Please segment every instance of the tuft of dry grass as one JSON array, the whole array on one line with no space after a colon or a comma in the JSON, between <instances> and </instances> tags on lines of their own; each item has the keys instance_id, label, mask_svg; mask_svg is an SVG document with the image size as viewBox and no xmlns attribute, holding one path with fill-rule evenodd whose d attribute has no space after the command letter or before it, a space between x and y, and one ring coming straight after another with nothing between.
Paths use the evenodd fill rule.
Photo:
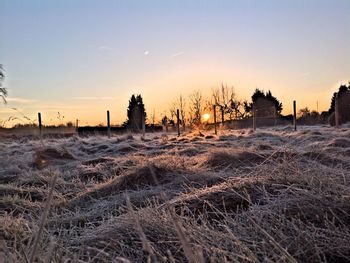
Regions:
<instances>
[{"instance_id":1,"label":"tuft of dry grass","mask_svg":"<svg viewBox=\"0 0 350 263\"><path fill-rule=\"evenodd\" d=\"M345 148L350 148L350 139L346 138L336 138L332 140L328 143L328 146L334 147Z\"/></svg>"},{"instance_id":2,"label":"tuft of dry grass","mask_svg":"<svg viewBox=\"0 0 350 263\"><path fill-rule=\"evenodd\" d=\"M30 255L29 263L32 263L36 261L38 247L40 240L46 221L51 205L51 204L53 197L54 188L57 180L58 174L54 174L52 178L52 182L51 183L50 188L43 210L39 223L38 227L38 231L34 234L34 239L33 244Z\"/></svg>"},{"instance_id":3,"label":"tuft of dry grass","mask_svg":"<svg viewBox=\"0 0 350 263\"><path fill-rule=\"evenodd\" d=\"M72 154L69 153L66 149L62 148L60 149L56 148L44 147L46 148L41 148L37 150L36 149L34 160L34 166L38 168L38 169L42 169L49 166L53 164L60 164L64 163L69 160L75 160L75 159Z\"/></svg>"},{"instance_id":4,"label":"tuft of dry grass","mask_svg":"<svg viewBox=\"0 0 350 263\"><path fill-rule=\"evenodd\" d=\"M240 168L249 167L260 164L264 161L266 157L257 153L249 151L235 151L221 150L217 150L210 153L206 162L206 164L210 167L218 169L229 168Z\"/></svg>"}]
</instances>

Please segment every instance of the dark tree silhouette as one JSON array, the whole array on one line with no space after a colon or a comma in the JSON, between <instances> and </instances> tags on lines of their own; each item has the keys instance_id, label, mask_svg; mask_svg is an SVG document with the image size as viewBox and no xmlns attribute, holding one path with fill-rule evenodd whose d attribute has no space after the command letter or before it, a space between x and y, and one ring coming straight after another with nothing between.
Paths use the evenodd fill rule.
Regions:
<instances>
[{"instance_id":1,"label":"dark tree silhouette","mask_svg":"<svg viewBox=\"0 0 350 263\"><path fill-rule=\"evenodd\" d=\"M168 117L166 116L164 116L161 121L163 126L166 126L168 123Z\"/></svg>"},{"instance_id":2,"label":"dark tree silhouette","mask_svg":"<svg viewBox=\"0 0 350 263\"><path fill-rule=\"evenodd\" d=\"M273 103L275 107L278 114L281 114L283 108L282 104L277 98L273 96L270 90L266 93L265 98Z\"/></svg>"},{"instance_id":3,"label":"dark tree silhouette","mask_svg":"<svg viewBox=\"0 0 350 263\"><path fill-rule=\"evenodd\" d=\"M250 113L252 111L254 103L258 108L262 106L261 105L264 100L265 104L271 104L274 108L276 112L276 113L280 115L283 108L282 104L277 98L273 96L270 90L265 93L264 94L264 90L256 89L253 94L251 98L252 102L248 103L250 102L245 101L244 104L244 109L246 113Z\"/></svg>"},{"instance_id":4,"label":"dark tree silhouette","mask_svg":"<svg viewBox=\"0 0 350 263\"><path fill-rule=\"evenodd\" d=\"M138 107L140 111L140 112L144 114L146 120L147 113L146 115L145 107L144 105L142 96L140 94L138 95L137 95L136 99Z\"/></svg>"},{"instance_id":5,"label":"dark tree silhouette","mask_svg":"<svg viewBox=\"0 0 350 263\"><path fill-rule=\"evenodd\" d=\"M3 65L2 67L2 64L0 64L0 96L4 102L5 103L7 102L6 99L8 92L7 94L7 90L6 88L1 85L3 85L3 81L5 77Z\"/></svg>"},{"instance_id":6,"label":"dark tree silhouette","mask_svg":"<svg viewBox=\"0 0 350 263\"><path fill-rule=\"evenodd\" d=\"M137 107L137 103L135 95L132 95L129 101L129 105L127 111L127 115L128 119L127 119L126 123L130 125L131 122L133 118L133 114L135 110Z\"/></svg>"},{"instance_id":7,"label":"dark tree silhouette","mask_svg":"<svg viewBox=\"0 0 350 263\"><path fill-rule=\"evenodd\" d=\"M331 114L334 112L335 108L335 99L338 94L339 96L347 92L348 91L350 91L350 83L349 81L348 86L343 84L340 86L338 92L334 92L332 97L331 102L330 109L329 107L328 113Z\"/></svg>"},{"instance_id":8,"label":"dark tree silhouette","mask_svg":"<svg viewBox=\"0 0 350 263\"><path fill-rule=\"evenodd\" d=\"M138 131L142 129L142 123L143 119L142 116L144 116L144 120L146 120L146 115L145 108L141 94L136 96L133 94L130 99L129 101L129 105L127 111L127 116L128 118L125 124L130 129L134 131Z\"/></svg>"},{"instance_id":9,"label":"dark tree silhouette","mask_svg":"<svg viewBox=\"0 0 350 263\"><path fill-rule=\"evenodd\" d=\"M328 111L328 116L329 122L331 125L335 125L335 105L336 97L338 100L339 119L339 124L345 123L350 121L350 81L347 85L342 84L339 88L338 92L333 93L333 94L330 107Z\"/></svg>"}]
</instances>

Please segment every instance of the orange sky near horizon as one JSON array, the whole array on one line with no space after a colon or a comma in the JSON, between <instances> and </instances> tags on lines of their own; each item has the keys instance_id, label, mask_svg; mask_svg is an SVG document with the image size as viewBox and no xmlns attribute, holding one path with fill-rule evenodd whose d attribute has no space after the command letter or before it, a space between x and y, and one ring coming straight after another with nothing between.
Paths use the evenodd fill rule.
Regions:
<instances>
[{"instance_id":1,"label":"orange sky near horizon","mask_svg":"<svg viewBox=\"0 0 350 263\"><path fill-rule=\"evenodd\" d=\"M106 111L110 109L111 117L111 123L114 125L121 125L126 119L126 112L129 98L133 94L142 94L149 120L154 110L157 122L165 115L169 115L170 105L182 95L188 108L189 104L189 96L193 91L197 90L201 91L205 99L209 99L213 88L220 88L222 82L229 87L234 87L235 92L238 99L250 101L250 97L256 88L262 89L266 91L271 90L273 95L277 97L283 104L283 110L282 114L286 115L292 113L292 102L295 98L297 102L297 109L307 107L311 110L316 110L318 102L318 108L319 112L328 110L333 92L337 91L338 88L341 83L348 83L344 80L338 82L321 84L317 83L318 88L317 92L313 91L308 84L306 77L301 77L291 81L281 89L274 88L279 84L279 79L268 79L260 81L249 79L241 72L235 76L233 73L229 78L230 71L223 68L219 68L217 73L206 71L205 69L199 70L197 67L196 71L190 71L180 77L177 73L162 74L163 77L144 85L140 86L131 87L118 94L114 93L111 87L109 92L114 96L106 96L106 94L101 94L101 96L85 96L70 98L63 100L59 103L53 100L41 101L35 98L21 101L15 97L9 96L7 105L4 105L0 112L1 119L5 119L9 116L16 116L21 117L19 113L11 109L16 106L18 110L33 120L37 119L37 112L41 112L43 123L49 125L65 124L69 121L75 123L75 119L79 119L80 125L91 125L106 124ZM27 120L20 121L16 119L7 123L7 127L17 123L28 123ZM299 87L298 92L294 92L295 84ZM217 79L225 79L226 81L217 81ZM58 112L60 112L61 118L59 118Z\"/></svg>"}]
</instances>

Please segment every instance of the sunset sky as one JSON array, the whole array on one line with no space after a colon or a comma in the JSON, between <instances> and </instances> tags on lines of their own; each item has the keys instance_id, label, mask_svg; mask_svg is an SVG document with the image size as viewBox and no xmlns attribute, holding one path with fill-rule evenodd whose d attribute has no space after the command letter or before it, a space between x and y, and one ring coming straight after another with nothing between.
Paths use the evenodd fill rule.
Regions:
<instances>
[{"instance_id":1,"label":"sunset sky","mask_svg":"<svg viewBox=\"0 0 350 263\"><path fill-rule=\"evenodd\" d=\"M239 98L248 100L256 87L271 91L284 105L284 114L290 113L293 99L297 99L298 108L307 106L314 110L318 101L320 111L328 109L332 93L342 84L350 80L350 0L344 0L289 0L243 1L233 0L133 1L81 0L33 1L2 0L0 7L0 62L6 70L5 86L9 89L8 105L0 104L0 121L12 116L21 117L12 107L35 120L38 111L42 112L44 123L58 123L57 112L65 116L65 122L79 118L83 124L105 123L105 110L111 110L112 123L122 123L126 118L126 110L129 97L134 93L141 93L149 115L154 110L159 118L174 100L182 93L185 97L198 88L207 95L222 83L233 86Z\"/></svg>"}]
</instances>

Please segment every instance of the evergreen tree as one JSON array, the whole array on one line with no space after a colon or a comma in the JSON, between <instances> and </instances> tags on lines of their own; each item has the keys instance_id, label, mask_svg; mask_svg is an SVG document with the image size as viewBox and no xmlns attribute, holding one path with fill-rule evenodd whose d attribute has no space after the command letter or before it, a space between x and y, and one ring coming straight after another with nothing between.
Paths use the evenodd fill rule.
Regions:
<instances>
[{"instance_id":1,"label":"evergreen tree","mask_svg":"<svg viewBox=\"0 0 350 263\"><path fill-rule=\"evenodd\" d=\"M270 90L266 93L265 98L268 100L272 102L273 102L273 103L278 114L281 114L281 112L283 108L282 104L277 98L273 96Z\"/></svg>"},{"instance_id":2,"label":"evergreen tree","mask_svg":"<svg viewBox=\"0 0 350 263\"><path fill-rule=\"evenodd\" d=\"M130 99L129 101L129 105L127 110L127 114L128 120L127 118L126 124L129 128L133 129L137 127L134 127L135 122L134 121L137 109L137 103L135 95L133 94Z\"/></svg>"},{"instance_id":3,"label":"evergreen tree","mask_svg":"<svg viewBox=\"0 0 350 263\"><path fill-rule=\"evenodd\" d=\"M146 119L146 115L145 108L141 94L136 96L133 94L130 99L129 101L129 105L127 111L127 115L128 119L125 123L128 128L135 131L138 131L142 129L142 123L143 119L142 116L144 116L144 122Z\"/></svg>"},{"instance_id":4,"label":"evergreen tree","mask_svg":"<svg viewBox=\"0 0 350 263\"><path fill-rule=\"evenodd\" d=\"M140 112L144 114L145 120L147 115L145 109L145 108L142 97L141 95L137 95L136 99L138 107L138 108L140 111Z\"/></svg>"},{"instance_id":5,"label":"evergreen tree","mask_svg":"<svg viewBox=\"0 0 350 263\"><path fill-rule=\"evenodd\" d=\"M253 107L253 105L257 103L259 99L262 99L272 103L275 109L277 114L281 114L283 108L282 104L277 98L273 96L270 90L268 92L264 93L264 91L259 89L256 89L253 94L251 98L252 102L250 103L249 104L246 100L244 103L244 110L248 113L250 113L252 111Z\"/></svg>"}]
</instances>

